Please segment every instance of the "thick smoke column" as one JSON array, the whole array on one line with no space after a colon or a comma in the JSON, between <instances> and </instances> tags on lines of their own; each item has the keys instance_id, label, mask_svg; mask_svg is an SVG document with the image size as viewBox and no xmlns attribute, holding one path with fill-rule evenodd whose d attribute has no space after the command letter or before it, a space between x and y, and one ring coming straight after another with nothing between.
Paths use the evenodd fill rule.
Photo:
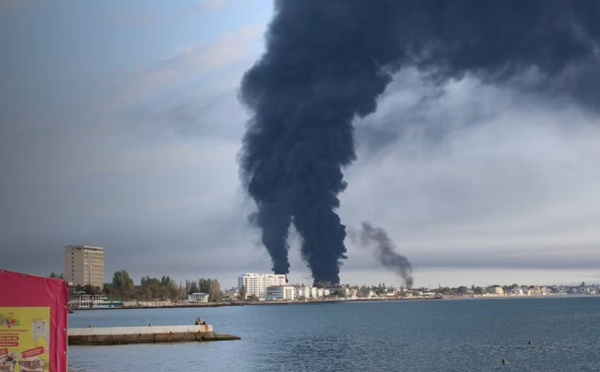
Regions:
<instances>
[{"instance_id":1,"label":"thick smoke column","mask_svg":"<svg viewBox=\"0 0 600 372\"><path fill-rule=\"evenodd\" d=\"M575 102L594 109L600 108L600 46L600 0L588 0L276 0L275 13L266 38L266 53L244 76L241 89L241 99L253 113L245 136L241 159L242 178L258 209L254 218L262 233L262 241L270 253L275 273L289 273L287 232L292 221L302 238L302 254L310 267L315 281L339 282L339 269L346 252L343 242L347 232L335 210L339 207L338 194L346 188L341 170L355 159L352 120L375 111L377 97L384 92L394 73L405 67L415 67L441 85L448 79L471 74L488 83L497 84L518 80L523 73L533 71L541 77L535 85L528 84L527 89L568 96Z\"/></svg>"},{"instance_id":2,"label":"thick smoke column","mask_svg":"<svg viewBox=\"0 0 600 372\"><path fill-rule=\"evenodd\" d=\"M376 257L383 266L393 271L403 279L408 288L411 288L413 284L412 267L409 261L406 257L395 252L395 246L383 228L374 227L369 222L363 222L360 234L360 244L365 247L372 247L375 249Z\"/></svg>"}]
</instances>

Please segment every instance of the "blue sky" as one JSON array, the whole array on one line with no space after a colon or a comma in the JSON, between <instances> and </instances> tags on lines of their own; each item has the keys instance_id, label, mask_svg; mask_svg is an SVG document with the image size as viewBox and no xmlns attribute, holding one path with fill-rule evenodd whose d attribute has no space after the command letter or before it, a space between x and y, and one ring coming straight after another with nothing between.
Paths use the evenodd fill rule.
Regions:
<instances>
[{"instance_id":1,"label":"blue sky","mask_svg":"<svg viewBox=\"0 0 600 372\"><path fill-rule=\"evenodd\" d=\"M273 10L269 0L82 2L10 0L0 4L0 224L1 268L38 274L62 271L62 247L75 243L105 247L107 282L115 270L126 269L137 278L143 275L170 275L179 279L200 275L215 277L227 285L234 285L239 272L268 272L271 261L246 217L254 208L239 185L237 158L248 114L236 98L241 76L262 54L264 34ZM576 107L560 105L505 88L487 86L473 78L449 82L434 105L422 99L436 90L419 81L415 71L402 71L380 100L378 112L356 123L359 160L345 171L350 187L342 196L341 218L352 229L365 219L385 228L414 265L416 285L459 285L598 281L599 243L600 136L597 118ZM380 268L370 254L348 242L349 257L342 270L342 282L400 283L399 279ZM291 282L311 282L310 274L297 253L297 237L293 236ZM443 120L449 131L441 140L432 140L425 129ZM408 130L399 123L408 118L423 124ZM374 139L384 133L385 145Z\"/></svg>"}]
</instances>

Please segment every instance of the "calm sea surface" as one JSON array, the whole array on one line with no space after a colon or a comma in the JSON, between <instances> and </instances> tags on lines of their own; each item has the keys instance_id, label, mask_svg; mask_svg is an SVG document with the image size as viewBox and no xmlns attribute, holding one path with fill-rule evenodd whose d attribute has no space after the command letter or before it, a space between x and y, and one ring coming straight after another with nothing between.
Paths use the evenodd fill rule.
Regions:
<instances>
[{"instance_id":1,"label":"calm sea surface","mask_svg":"<svg viewBox=\"0 0 600 372\"><path fill-rule=\"evenodd\" d=\"M529 371L554 372L600 371L600 297L584 298L511 299L501 300L417 301L375 303L352 303L208 308L204 309L174 309L82 311L69 315L70 327L106 326L169 325L192 324L198 316L213 325L217 333L230 333L242 337L242 341L199 343L87 347L69 347L69 364L78 370L93 372L210 371L411 371L419 372L456 371ZM501 366L501 358L506 358L510 364Z\"/></svg>"}]
</instances>

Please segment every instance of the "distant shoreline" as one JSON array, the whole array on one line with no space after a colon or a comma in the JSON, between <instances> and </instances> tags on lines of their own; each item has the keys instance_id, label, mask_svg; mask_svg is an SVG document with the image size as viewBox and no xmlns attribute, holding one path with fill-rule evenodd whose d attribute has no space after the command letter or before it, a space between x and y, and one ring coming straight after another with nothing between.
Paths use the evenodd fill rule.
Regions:
<instances>
[{"instance_id":1,"label":"distant shoreline","mask_svg":"<svg viewBox=\"0 0 600 372\"><path fill-rule=\"evenodd\" d=\"M202 303L158 306L133 306L105 308L75 308L74 311L107 310L123 310L146 309L162 309L185 308L208 308L238 306L267 306L272 305L276 306L291 305L306 305L317 304L340 303L356 303L379 302L398 302L421 301L430 301L434 300L443 301L493 300L530 299L565 298L586 298L595 297L600 298L600 295L568 294L559 294L555 295L521 296L446 296L434 298L414 298L392 299L345 299L323 300L299 301L273 301L251 302L234 302L212 303Z\"/></svg>"},{"instance_id":2,"label":"distant shoreline","mask_svg":"<svg viewBox=\"0 0 600 372\"><path fill-rule=\"evenodd\" d=\"M74 311L106 310L122 310L147 309L198 308L227 307L234 306L264 306L273 305L277 306L288 305L298 305L319 304L330 303L353 302L371 302L394 301L406 301L404 300L374 299L356 299L352 300L346 299L334 299L332 300L321 300L299 301L267 301L245 302L237 302L205 303L162 305L164 306L132 306L104 308L73 308Z\"/></svg>"},{"instance_id":3,"label":"distant shoreline","mask_svg":"<svg viewBox=\"0 0 600 372\"><path fill-rule=\"evenodd\" d=\"M550 295L518 296L515 295L509 296L480 296L476 297L468 296L452 296L444 297L443 300L498 300L521 299L538 299L561 298L591 298L596 297L600 298L600 294L595 295L577 294L554 294Z\"/></svg>"}]
</instances>

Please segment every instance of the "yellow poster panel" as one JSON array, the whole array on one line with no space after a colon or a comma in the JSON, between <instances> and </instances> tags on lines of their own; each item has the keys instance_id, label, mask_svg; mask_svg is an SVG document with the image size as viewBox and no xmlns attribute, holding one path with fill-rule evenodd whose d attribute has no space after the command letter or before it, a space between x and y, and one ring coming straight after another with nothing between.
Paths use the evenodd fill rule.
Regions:
<instances>
[{"instance_id":1,"label":"yellow poster panel","mask_svg":"<svg viewBox=\"0 0 600 372\"><path fill-rule=\"evenodd\" d=\"M49 372L50 318L50 307L0 307L0 372Z\"/></svg>"}]
</instances>

